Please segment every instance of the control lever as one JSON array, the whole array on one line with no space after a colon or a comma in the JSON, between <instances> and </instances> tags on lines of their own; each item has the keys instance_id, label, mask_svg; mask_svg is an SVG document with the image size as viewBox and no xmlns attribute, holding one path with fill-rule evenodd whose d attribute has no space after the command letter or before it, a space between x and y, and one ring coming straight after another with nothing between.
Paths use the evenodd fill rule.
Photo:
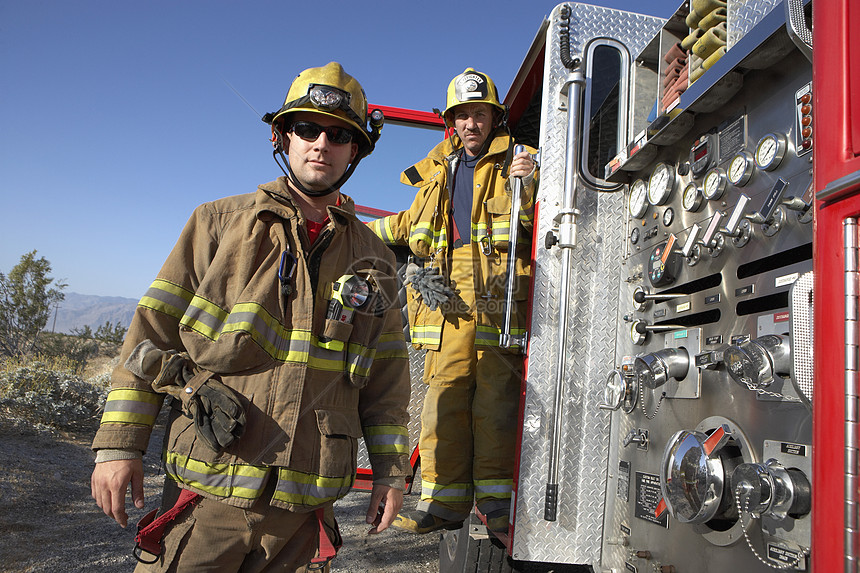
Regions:
<instances>
[{"instance_id":1,"label":"control lever","mask_svg":"<svg viewBox=\"0 0 860 573\"><path fill-rule=\"evenodd\" d=\"M707 248L711 256L716 258L721 254L723 249L725 240L723 236L719 231L721 221L724 214L720 211L716 211L712 217L710 222L703 236L701 244Z\"/></svg>"},{"instance_id":2,"label":"control lever","mask_svg":"<svg viewBox=\"0 0 860 573\"><path fill-rule=\"evenodd\" d=\"M643 310L649 301L662 302L687 295L681 294L669 293L651 294L644 287L638 286L634 289L633 298L635 310Z\"/></svg>"},{"instance_id":3,"label":"control lever","mask_svg":"<svg viewBox=\"0 0 860 573\"><path fill-rule=\"evenodd\" d=\"M646 430L634 428L630 430L624 438L622 442L623 447L627 447L632 443L636 443L639 448L647 449L649 441L648 431Z\"/></svg>"},{"instance_id":4,"label":"control lever","mask_svg":"<svg viewBox=\"0 0 860 573\"><path fill-rule=\"evenodd\" d=\"M752 227L745 210L750 198L744 194L740 194L738 202L732 212L726 225L720 231L731 237L733 244L737 247L743 247L749 242L752 232Z\"/></svg>"},{"instance_id":5,"label":"control lever","mask_svg":"<svg viewBox=\"0 0 860 573\"><path fill-rule=\"evenodd\" d=\"M684 257L689 258L694 248L698 242L698 235L700 230L700 226L696 222L691 228L690 234L687 239L682 248L681 252Z\"/></svg>"},{"instance_id":6,"label":"control lever","mask_svg":"<svg viewBox=\"0 0 860 573\"><path fill-rule=\"evenodd\" d=\"M750 214L746 216L751 222L762 225L762 231L767 236L772 236L781 229L786 217L784 209L782 206L782 198L789 184L783 179L779 177L773 186L760 210L756 213Z\"/></svg>"},{"instance_id":7,"label":"control lever","mask_svg":"<svg viewBox=\"0 0 860 573\"><path fill-rule=\"evenodd\" d=\"M804 211L810 207L809 205L805 203L802 199L795 197L789 197L782 202L782 204L789 209L795 211Z\"/></svg>"},{"instance_id":8,"label":"control lever","mask_svg":"<svg viewBox=\"0 0 860 573\"><path fill-rule=\"evenodd\" d=\"M649 333L663 332L682 329L686 327L679 325L650 325L646 322L642 320L636 320L633 325L633 330L640 334L645 335Z\"/></svg>"}]
</instances>

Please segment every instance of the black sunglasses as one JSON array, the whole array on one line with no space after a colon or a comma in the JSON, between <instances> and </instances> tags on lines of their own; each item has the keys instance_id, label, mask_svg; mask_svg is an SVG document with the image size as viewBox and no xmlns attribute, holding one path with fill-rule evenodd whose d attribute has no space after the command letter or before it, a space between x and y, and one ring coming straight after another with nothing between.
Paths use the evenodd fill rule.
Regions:
<instances>
[{"instance_id":1,"label":"black sunglasses","mask_svg":"<svg viewBox=\"0 0 860 573\"><path fill-rule=\"evenodd\" d=\"M310 142L314 142L322 132L326 133L329 142L337 144L346 144L351 142L353 138L353 131L351 128L334 126L322 126L314 122L300 121L292 124L289 130L304 140Z\"/></svg>"}]
</instances>

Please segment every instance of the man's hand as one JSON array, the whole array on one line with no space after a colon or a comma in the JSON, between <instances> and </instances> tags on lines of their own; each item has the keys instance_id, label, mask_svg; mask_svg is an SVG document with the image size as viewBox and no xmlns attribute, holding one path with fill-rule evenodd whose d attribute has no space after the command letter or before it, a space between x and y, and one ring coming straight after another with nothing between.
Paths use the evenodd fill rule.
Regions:
<instances>
[{"instance_id":1,"label":"man's hand","mask_svg":"<svg viewBox=\"0 0 860 573\"><path fill-rule=\"evenodd\" d=\"M135 506L139 509L144 508L143 475L142 459L130 459L101 462L96 465L91 478L91 495L106 515L114 519L121 527L126 528L128 517L125 507L127 489L130 482L132 489L132 499Z\"/></svg>"},{"instance_id":2,"label":"man's hand","mask_svg":"<svg viewBox=\"0 0 860 573\"><path fill-rule=\"evenodd\" d=\"M372 489L371 497L368 510L366 516L366 523L371 524L373 527L367 532L370 534L380 533L389 527L394 520L401 508L403 503L403 492L398 489L383 485L374 485Z\"/></svg>"},{"instance_id":3,"label":"man's hand","mask_svg":"<svg viewBox=\"0 0 860 573\"><path fill-rule=\"evenodd\" d=\"M509 174L516 177L524 177L528 175L533 171L535 164L531 156L528 152L524 151L515 156L511 164Z\"/></svg>"}]
</instances>

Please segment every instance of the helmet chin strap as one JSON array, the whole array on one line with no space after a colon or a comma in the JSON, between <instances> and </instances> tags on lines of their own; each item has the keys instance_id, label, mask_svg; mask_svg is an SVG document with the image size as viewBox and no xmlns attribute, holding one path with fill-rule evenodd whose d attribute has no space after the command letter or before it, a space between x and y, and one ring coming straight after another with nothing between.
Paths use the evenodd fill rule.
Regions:
<instances>
[{"instance_id":1,"label":"helmet chin strap","mask_svg":"<svg viewBox=\"0 0 860 573\"><path fill-rule=\"evenodd\" d=\"M279 130L273 129L275 147L273 153L273 158L290 182L295 187L304 194L311 197L323 197L339 190L343 185L351 176L355 170L360 160L358 156L353 161L342 176L332 185L326 189L320 190L313 190L309 189L299 181L291 168L289 160L284 151L283 138ZM279 155L283 163L279 161Z\"/></svg>"}]
</instances>

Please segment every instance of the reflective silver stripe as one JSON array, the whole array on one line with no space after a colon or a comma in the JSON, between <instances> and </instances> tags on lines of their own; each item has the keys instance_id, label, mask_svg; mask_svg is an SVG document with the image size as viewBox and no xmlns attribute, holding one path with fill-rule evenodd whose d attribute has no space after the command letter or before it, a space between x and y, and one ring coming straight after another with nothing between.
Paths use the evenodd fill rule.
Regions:
<instances>
[{"instance_id":1,"label":"reflective silver stripe","mask_svg":"<svg viewBox=\"0 0 860 573\"><path fill-rule=\"evenodd\" d=\"M414 344L440 344L442 326L417 325L410 330L411 339Z\"/></svg>"},{"instance_id":2,"label":"reflective silver stripe","mask_svg":"<svg viewBox=\"0 0 860 573\"><path fill-rule=\"evenodd\" d=\"M193 297L193 293L179 286L160 279L156 279L149 288L137 305L164 313L174 317L178 319L181 318Z\"/></svg>"},{"instance_id":3,"label":"reflective silver stripe","mask_svg":"<svg viewBox=\"0 0 860 573\"><path fill-rule=\"evenodd\" d=\"M115 388L109 392L104 408L101 423L126 423L152 426L154 423L162 404L163 396L150 392L126 388Z\"/></svg>"},{"instance_id":4,"label":"reflective silver stripe","mask_svg":"<svg viewBox=\"0 0 860 573\"><path fill-rule=\"evenodd\" d=\"M234 497L246 499L255 499L261 494L265 478L270 470L266 467L241 464L219 464L203 462L171 452L166 452L164 461L166 473L174 480L220 497Z\"/></svg>"},{"instance_id":5,"label":"reflective silver stripe","mask_svg":"<svg viewBox=\"0 0 860 573\"><path fill-rule=\"evenodd\" d=\"M284 468L279 468L278 481L273 499L288 503L310 506L314 506L343 497L350 491L355 476L348 476L337 478L324 477L308 473L291 470Z\"/></svg>"},{"instance_id":6,"label":"reflective silver stripe","mask_svg":"<svg viewBox=\"0 0 860 573\"><path fill-rule=\"evenodd\" d=\"M442 485L422 480L422 500L448 501L452 502L463 501L470 502L472 499L472 488L471 484L462 483Z\"/></svg>"},{"instance_id":7,"label":"reflective silver stripe","mask_svg":"<svg viewBox=\"0 0 860 573\"><path fill-rule=\"evenodd\" d=\"M370 349L351 342L348 346L348 350L346 359L349 372L365 376L368 374L376 353L376 349Z\"/></svg>"},{"instance_id":8,"label":"reflective silver stripe","mask_svg":"<svg viewBox=\"0 0 860 573\"><path fill-rule=\"evenodd\" d=\"M500 483L506 480L498 480L497 483L476 482L475 485L476 498L491 497L505 497L509 498L512 494L512 481L507 479L507 483Z\"/></svg>"},{"instance_id":9,"label":"reflective silver stripe","mask_svg":"<svg viewBox=\"0 0 860 573\"><path fill-rule=\"evenodd\" d=\"M369 453L374 454L395 454L408 453L408 439L406 427L400 426L395 426L388 425L384 426L370 426L363 428L365 444Z\"/></svg>"},{"instance_id":10,"label":"reflective silver stripe","mask_svg":"<svg viewBox=\"0 0 860 573\"><path fill-rule=\"evenodd\" d=\"M184 316L182 317L181 324L189 327L214 341L218 338L224 325L224 321L228 318L228 313L219 307L199 297L195 296L187 308Z\"/></svg>"}]
</instances>

